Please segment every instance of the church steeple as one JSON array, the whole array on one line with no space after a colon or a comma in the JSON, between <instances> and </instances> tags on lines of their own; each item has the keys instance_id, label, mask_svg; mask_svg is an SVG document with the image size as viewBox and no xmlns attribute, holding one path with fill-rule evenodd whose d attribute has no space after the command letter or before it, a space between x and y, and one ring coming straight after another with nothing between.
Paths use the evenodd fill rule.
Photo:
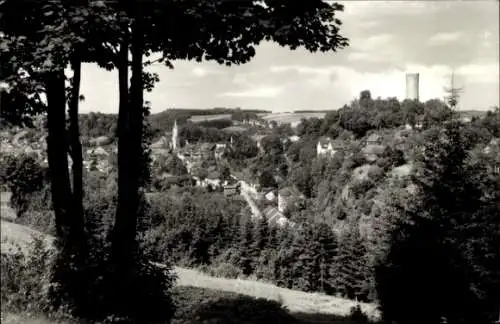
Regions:
<instances>
[{"instance_id":1,"label":"church steeple","mask_svg":"<svg viewBox=\"0 0 500 324\"><path fill-rule=\"evenodd\" d=\"M175 119L172 131L172 143L171 143L173 151L175 151L177 150L179 141L178 136L178 128L176 120Z\"/></svg>"}]
</instances>

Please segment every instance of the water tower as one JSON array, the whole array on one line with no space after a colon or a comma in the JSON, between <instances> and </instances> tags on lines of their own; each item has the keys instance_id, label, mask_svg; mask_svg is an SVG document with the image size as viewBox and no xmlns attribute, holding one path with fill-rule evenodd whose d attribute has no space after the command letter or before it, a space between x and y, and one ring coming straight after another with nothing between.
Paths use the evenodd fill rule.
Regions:
<instances>
[{"instance_id":1,"label":"water tower","mask_svg":"<svg viewBox=\"0 0 500 324\"><path fill-rule=\"evenodd\" d=\"M419 100L419 73L406 73L406 99L415 100Z\"/></svg>"}]
</instances>

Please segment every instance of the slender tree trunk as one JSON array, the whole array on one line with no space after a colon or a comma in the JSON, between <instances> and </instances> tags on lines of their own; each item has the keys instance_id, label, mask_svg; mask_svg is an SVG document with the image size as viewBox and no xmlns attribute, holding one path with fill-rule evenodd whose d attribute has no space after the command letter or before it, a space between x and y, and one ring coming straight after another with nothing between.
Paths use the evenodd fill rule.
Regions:
<instances>
[{"instance_id":1,"label":"slender tree trunk","mask_svg":"<svg viewBox=\"0 0 500 324\"><path fill-rule=\"evenodd\" d=\"M57 237L65 241L69 238L71 229L71 217L73 213L72 202L72 197L69 172L68 167L68 149L66 127L66 107L65 78L64 71L61 69L60 71L49 73L47 77L47 89L46 93L47 97L48 115L47 113L48 126L47 147L49 170L51 181L52 202L55 215Z\"/></svg>"},{"instance_id":2,"label":"slender tree trunk","mask_svg":"<svg viewBox=\"0 0 500 324\"><path fill-rule=\"evenodd\" d=\"M72 215L73 225L72 230L74 237L83 243L84 229L83 206L83 165L82 146L80 141L79 120L78 116L79 108L80 87L81 75L81 61L79 58L75 58L71 64L74 73L71 92L71 96L69 104L69 121L70 119L69 129L72 165L73 209L74 215Z\"/></svg>"},{"instance_id":3,"label":"slender tree trunk","mask_svg":"<svg viewBox=\"0 0 500 324\"><path fill-rule=\"evenodd\" d=\"M139 200L139 184L142 150L141 142L142 138L143 102L143 65L142 60L144 44L144 38L141 26L140 18L136 18L132 27L131 49L132 53L132 73L130 89L130 99L121 93L118 131L119 135L118 168L118 203L113 236L113 252L120 267L126 270L129 266L136 248L136 234ZM122 66L120 72L120 90L123 90L122 85L126 80L124 67ZM121 53L123 59L125 59L125 53Z\"/></svg>"}]
</instances>

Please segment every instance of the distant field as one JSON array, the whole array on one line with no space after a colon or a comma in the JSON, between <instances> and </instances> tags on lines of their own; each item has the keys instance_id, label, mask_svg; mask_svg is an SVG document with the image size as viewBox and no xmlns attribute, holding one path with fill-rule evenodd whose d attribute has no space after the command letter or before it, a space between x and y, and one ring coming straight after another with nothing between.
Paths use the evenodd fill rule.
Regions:
<instances>
[{"instance_id":1,"label":"distant field","mask_svg":"<svg viewBox=\"0 0 500 324\"><path fill-rule=\"evenodd\" d=\"M276 113L268 114L262 117L265 121L271 121L273 120L280 123L291 123L292 127L296 127L304 117L305 119L314 118L324 118L327 112L306 112L304 113Z\"/></svg>"},{"instance_id":2,"label":"distant field","mask_svg":"<svg viewBox=\"0 0 500 324\"><path fill-rule=\"evenodd\" d=\"M246 127L240 126L232 126L224 128L221 130L227 132L232 133L240 133L244 132L248 130Z\"/></svg>"},{"instance_id":3,"label":"distant field","mask_svg":"<svg viewBox=\"0 0 500 324\"><path fill-rule=\"evenodd\" d=\"M218 114L216 115L194 115L189 118L189 121L196 123L207 121L221 120L226 119L231 119L232 115L230 114Z\"/></svg>"},{"instance_id":4,"label":"distant field","mask_svg":"<svg viewBox=\"0 0 500 324\"><path fill-rule=\"evenodd\" d=\"M359 304L354 301L316 293L307 293L278 287L274 285L257 281L247 280L217 278L206 275L195 270L175 267L178 278L177 284L180 286L190 286L215 290L239 293L245 295L260 298L264 298L274 300L281 300L286 307L293 313L314 314L347 315L351 307ZM25 248L30 245L31 238L31 234L41 234L24 226L4 221L1 221L2 243L2 252L6 252L13 242ZM369 304L359 303L365 313L377 319L378 315L374 304ZM52 240L51 236L46 236L47 242Z\"/></svg>"},{"instance_id":5,"label":"distant field","mask_svg":"<svg viewBox=\"0 0 500 324\"><path fill-rule=\"evenodd\" d=\"M485 116L487 112L487 110L482 111L476 110L463 110L458 112L461 117L467 117L471 118L473 117L477 117L481 118Z\"/></svg>"}]
</instances>

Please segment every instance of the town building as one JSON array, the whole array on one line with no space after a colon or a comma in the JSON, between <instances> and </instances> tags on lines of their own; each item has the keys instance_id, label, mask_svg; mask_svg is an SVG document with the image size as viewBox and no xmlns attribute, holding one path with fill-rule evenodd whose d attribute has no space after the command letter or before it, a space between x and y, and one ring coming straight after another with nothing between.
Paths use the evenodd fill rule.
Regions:
<instances>
[{"instance_id":1,"label":"town building","mask_svg":"<svg viewBox=\"0 0 500 324\"><path fill-rule=\"evenodd\" d=\"M327 137L321 137L318 141L316 148L317 154L317 156L332 156L337 152L343 148L342 143L339 141L332 140L331 138Z\"/></svg>"}]
</instances>

